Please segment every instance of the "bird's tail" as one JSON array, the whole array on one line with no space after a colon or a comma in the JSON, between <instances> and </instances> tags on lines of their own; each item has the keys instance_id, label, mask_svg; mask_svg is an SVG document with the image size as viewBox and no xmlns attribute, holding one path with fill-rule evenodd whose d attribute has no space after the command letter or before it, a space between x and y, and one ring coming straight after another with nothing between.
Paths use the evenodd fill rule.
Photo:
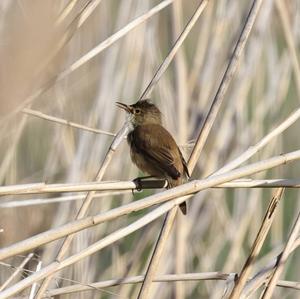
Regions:
<instances>
[{"instance_id":1,"label":"bird's tail","mask_svg":"<svg viewBox=\"0 0 300 299\"><path fill-rule=\"evenodd\" d=\"M182 203L179 205L179 207L180 209L184 216L185 215L187 214L187 205L186 201Z\"/></svg>"}]
</instances>

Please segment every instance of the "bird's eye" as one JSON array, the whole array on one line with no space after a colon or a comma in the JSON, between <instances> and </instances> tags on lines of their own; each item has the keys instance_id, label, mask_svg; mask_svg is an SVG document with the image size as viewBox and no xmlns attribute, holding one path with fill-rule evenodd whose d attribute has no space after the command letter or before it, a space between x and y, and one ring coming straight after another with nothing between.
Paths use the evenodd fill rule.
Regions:
<instances>
[{"instance_id":1,"label":"bird's eye","mask_svg":"<svg viewBox=\"0 0 300 299\"><path fill-rule=\"evenodd\" d=\"M141 109L135 109L135 114L140 114L141 113Z\"/></svg>"}]
</instances>

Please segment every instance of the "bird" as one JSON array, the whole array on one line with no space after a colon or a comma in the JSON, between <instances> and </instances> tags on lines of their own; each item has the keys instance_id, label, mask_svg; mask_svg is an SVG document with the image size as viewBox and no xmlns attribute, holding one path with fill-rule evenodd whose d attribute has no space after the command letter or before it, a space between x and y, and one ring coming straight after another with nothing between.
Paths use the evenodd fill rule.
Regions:
<instances>
[{"instance_id":1,"label":"bird","mask_svg":"<svg viewBox=\"0 0 300 299\"><path fill-rule=\"evenodd\" d=\"M117 106L127 112L129 116L130 130L127 136L127 140L130 147L130 153L132 162L143 172L148 174L153 177L166 179L168 183L167 189L175 187L182 184L190 177L187 164L176 142L170 133L162 126L162 116L160 111L156 105L152 103L148 98L144 100L141 100L130 106L120 102L116 102ZM187 212L186 201L180 204L181 211L185 215Z\"/></svg>"}]
</instances>

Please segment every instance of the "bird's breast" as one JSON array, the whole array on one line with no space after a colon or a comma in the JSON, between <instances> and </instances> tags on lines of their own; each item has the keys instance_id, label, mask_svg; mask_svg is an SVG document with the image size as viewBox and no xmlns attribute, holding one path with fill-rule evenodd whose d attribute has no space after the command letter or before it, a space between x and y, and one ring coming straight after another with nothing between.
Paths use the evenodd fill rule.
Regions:
<instances>
[{"instance_id":1,"label":"bird's breast","mask_svg":"<svg viewBox=\"0 0 300 299\"><path fill-rule=\"evenodd\" d=\"M141 151L137 145L140 141L138 137L135 131L135 129L128 134L127 139L128 143L130 147L130 153L132 162L143 172L156 177L163 177L161 170L157 167L153 161L149 161L145 155L145 154L142 150Z\"/></svg>"}]
</instances>

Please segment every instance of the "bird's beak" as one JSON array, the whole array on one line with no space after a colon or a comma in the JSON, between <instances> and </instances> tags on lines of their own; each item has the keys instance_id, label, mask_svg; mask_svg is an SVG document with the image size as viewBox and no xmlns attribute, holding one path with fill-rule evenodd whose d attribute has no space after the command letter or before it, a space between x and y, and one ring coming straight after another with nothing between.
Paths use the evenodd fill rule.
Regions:
<instances>
[{"instance_id":1,"label":"bird's beak","mask_svg":"<svg viewBox=\"0 0 300 299\"><path fill-rule=\"evenodd\" d=\"M120 108L124 110L129 113L133 113L133 108L130 106L120 102L116 102L116 105Z\"/></svg>"}]
</instances>

